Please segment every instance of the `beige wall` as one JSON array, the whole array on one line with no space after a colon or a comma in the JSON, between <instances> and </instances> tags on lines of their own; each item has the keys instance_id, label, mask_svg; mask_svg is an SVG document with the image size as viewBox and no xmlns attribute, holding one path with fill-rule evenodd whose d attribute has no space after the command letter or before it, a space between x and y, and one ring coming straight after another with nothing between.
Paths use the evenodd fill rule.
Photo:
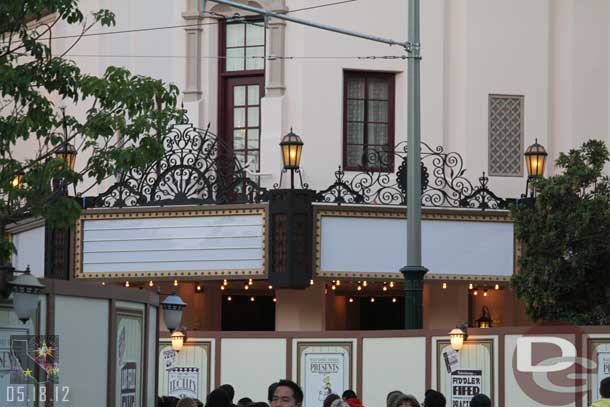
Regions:
<instances>
[{"instance_id":1,"label":"beige wall","mask_svg":"<svg viewBox=\"0 0 610 407\"><path fill-rule=\"evenodd\" d=\"M107 300L90 299L61 296L57 296L55 303L56 319L55 324L55 332L59 336L60 356L60 386L70 386L70 402L74 405L82 405L103 407L107 405L108 355L109 306Z\"/></svg>"},{"instance_id":2,"label":"beige wall","mask_svg":"<svg viewBox=\"0 0 610 407\"><path fill-rule=\"evenodd\" d=\"M276 290L277 305L276 310L276 330L281 331L321 331L326 329L326 322L325 317L327 306L326 299L324 295L324 284L318 283L303 290L294 290L280 289Z\"/></svg>"},{"instance_id":3,"label":"beige wall","mask_svg":"<svg viewBox=\"0 0 610 407\"><path fill-rule=\"evenodd\" d=\"M249 397L255 401L267 401L267 386L286 376L286 339L232 339L226 338L221 340L221 357L222 363L221 367L220 384L229 383L233 385L236 391L234 402L243 397Z\"/></svg>"},{"instance_id":4,"label":"beige wall","mask_svg":"<svg viewBox=\"0 0 610 407\"><path fill-rule=\"evenodd\" d=\"M450 282L447 289L442 289L442 282L426 282L424 286L423 304L424 314L424 329L449 329L460 323L468 322L468 284L457 282Z\"/></svg>"},{"instance_id":5,"label":"beige wall","mask_svg":"<svg viewBox=\"0 0 610 407\"><path fill-rule=\"evenodd\" d=\"M364 338L363 343L363 362L362 383L363 405L368 406L381 406L388 392L395 390L400 390L406 393L415 395L419 401L423 399L426 384L425 377L425 365L426 345L425 338L418 337L412 338Z\"/></svg>"}]
</instances>

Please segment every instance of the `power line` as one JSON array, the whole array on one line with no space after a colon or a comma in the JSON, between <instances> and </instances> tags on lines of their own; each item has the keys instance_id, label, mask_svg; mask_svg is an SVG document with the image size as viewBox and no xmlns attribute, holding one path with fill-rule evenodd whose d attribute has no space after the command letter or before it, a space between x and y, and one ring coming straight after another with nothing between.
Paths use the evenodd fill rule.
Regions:
<instances>
[{"instance_id":1,"label":"power line","mask_svg":"<svg viewBox=\"0 0 610 407\"><path fill-rule=\"evenodd\" d=\"M91 37L110 35L132 33L156 31L180 28L199 27L215 25L219 25L221 22L211 22L207 23L189 24L164 26L134 29L119 30L103 32L89 33L73 35L67 35L52 37L40 38L36 40L38 41L78 38ZM331 6L354 2L358 0L344 0L330 3L298 9L288 11L287 13L299 12L314 9ZM204 13L224 18L228 20L235 20L235 18L229 17L219 13L204 11ZM242 22L250 25L263 26L262 24L258 24L244 19L240 19ZM9 42L4 40L3 44L7 44Z\"/></svg>"},{"instance_id":2,"label":"power line","mask_svg":"<svg viewBox=\"0 0 610 407\"><path fill-rule=\"evenodd\" d=\"M409 56L405 55L379 55L357 56L254 56L244 57L238 56L234 57L220 56L208 56L192 57L181 55L138 55L116 54L79 54L67 53L65 57L83 57L106 58L131 58L129 59L145 58L194 59L194 58L203 59L214 59L253 60L257 59L270 61L277 60L344 60L348 59L361 60L386 60L409 59Z\"/></svg>"}]
</instances>

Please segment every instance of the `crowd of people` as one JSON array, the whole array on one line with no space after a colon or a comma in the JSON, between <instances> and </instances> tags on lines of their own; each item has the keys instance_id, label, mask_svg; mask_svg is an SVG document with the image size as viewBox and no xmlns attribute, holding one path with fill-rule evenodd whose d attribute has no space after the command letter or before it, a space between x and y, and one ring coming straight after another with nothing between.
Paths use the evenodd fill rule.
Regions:
<instances>
[{"instance_id":1,"label":"crowd of people","mask_svg":"<svg viewBox=\"0 0 610 407\"><path fill-rule=\"evenodd\" d=\"M282 407L302 407L304 396L303 392L299 385L290 380L282 380L272 384L268 387L267 401L254 402L251 398L245 397L240 399L234 404L235 392L233 386L225 384L214 390L207 396L205 406L201 401L191 398L159 397L157 407ZM421 404L416 397L398 390L388 393L386 399L386 407L447 407L446 397L440 392L430 389L425 392L425 396ZM323 402L323 407L364 407L361 401L353 390L345 390L341 396L334 394L329 394ZM483 394L479 394L474 396L470 402L470 407L491 407L492 403L489 397Z\"/></svg>"}]
</instances>

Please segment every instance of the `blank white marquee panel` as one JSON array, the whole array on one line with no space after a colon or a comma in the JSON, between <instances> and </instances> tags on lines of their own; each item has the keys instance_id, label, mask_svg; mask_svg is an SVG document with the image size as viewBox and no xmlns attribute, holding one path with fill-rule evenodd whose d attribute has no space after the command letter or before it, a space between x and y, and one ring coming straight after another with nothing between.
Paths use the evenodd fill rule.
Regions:
<instances>
[{"instance_id":1,"label":"blank white marquee panel","mask_svg":"<svg viewBox=\"0 0 610 407\"><path fill-rule=\"evenodd\" d=\"M249 215L183 217L132 219L85 220L83 227L83 273L122 272L202 271L215 270L243 270L262 269L264 265L264 216L260 214Z\"/></svg>"},{"instance_id":2,"label":"blank white marquee panel","mask_svg":"<svg viewBox=\"0 0 610 407\"><path fill-rule=\"evenodd\" d=\"M460 275L510 276L513 272L514 233L513 223L493 222L422 220L422 262L431 274ZM322 216L321 221L320 264L320 272L344 272L397 273L406 263L406 220L375 218Z\"/></svg>"}]
</instances>

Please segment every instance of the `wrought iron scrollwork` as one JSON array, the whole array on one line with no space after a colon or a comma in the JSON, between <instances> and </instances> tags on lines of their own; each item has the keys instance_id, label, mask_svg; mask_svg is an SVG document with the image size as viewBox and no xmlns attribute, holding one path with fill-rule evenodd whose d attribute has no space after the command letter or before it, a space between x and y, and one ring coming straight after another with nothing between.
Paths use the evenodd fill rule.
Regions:
<instances>
[{"instance_id":1,"label":"wrought iron scrollwork","mask_svg":"<svg viewBox=\"0 0 610 407\"><path fill-rule=\"evenodd\" d=\"M195 204L246 203L260 202L265 199L266 189L262 188L253 180L248 177L246 170L223 143L207 129L196 128L190 124L180 124L173 127L162 139L164 156L144 169L135 168L119 175L116 183L96 198L95 206L102 207L156 206Z\"/></svg>"},{"instance_id":2,"label":"wrought iron scrollwork","mask_svg":"<svg viewBox=\"0 0 610 407\"><path fill-rule=\"evenodd\" d=\"M454 207L488 209L497 209L506 207L506 201L498 197L488 188L488 178L484 175L479 180L480 185L475 188L465 176L466 170L461 156L456 152L447 152L440 146L433 148L422 141L421 160L421 169L422 205L430 207ZM343 204L357 204L405 205L407 193L407 143L400 143L394 148L395 161L400 163L396 174L374 170L361 171L350 176L340 167L335 173L335 182L317 194L316 202ZM368 152L363 162L382 163L388 161L389 153Z\"/></svg>"}]
</instances>

